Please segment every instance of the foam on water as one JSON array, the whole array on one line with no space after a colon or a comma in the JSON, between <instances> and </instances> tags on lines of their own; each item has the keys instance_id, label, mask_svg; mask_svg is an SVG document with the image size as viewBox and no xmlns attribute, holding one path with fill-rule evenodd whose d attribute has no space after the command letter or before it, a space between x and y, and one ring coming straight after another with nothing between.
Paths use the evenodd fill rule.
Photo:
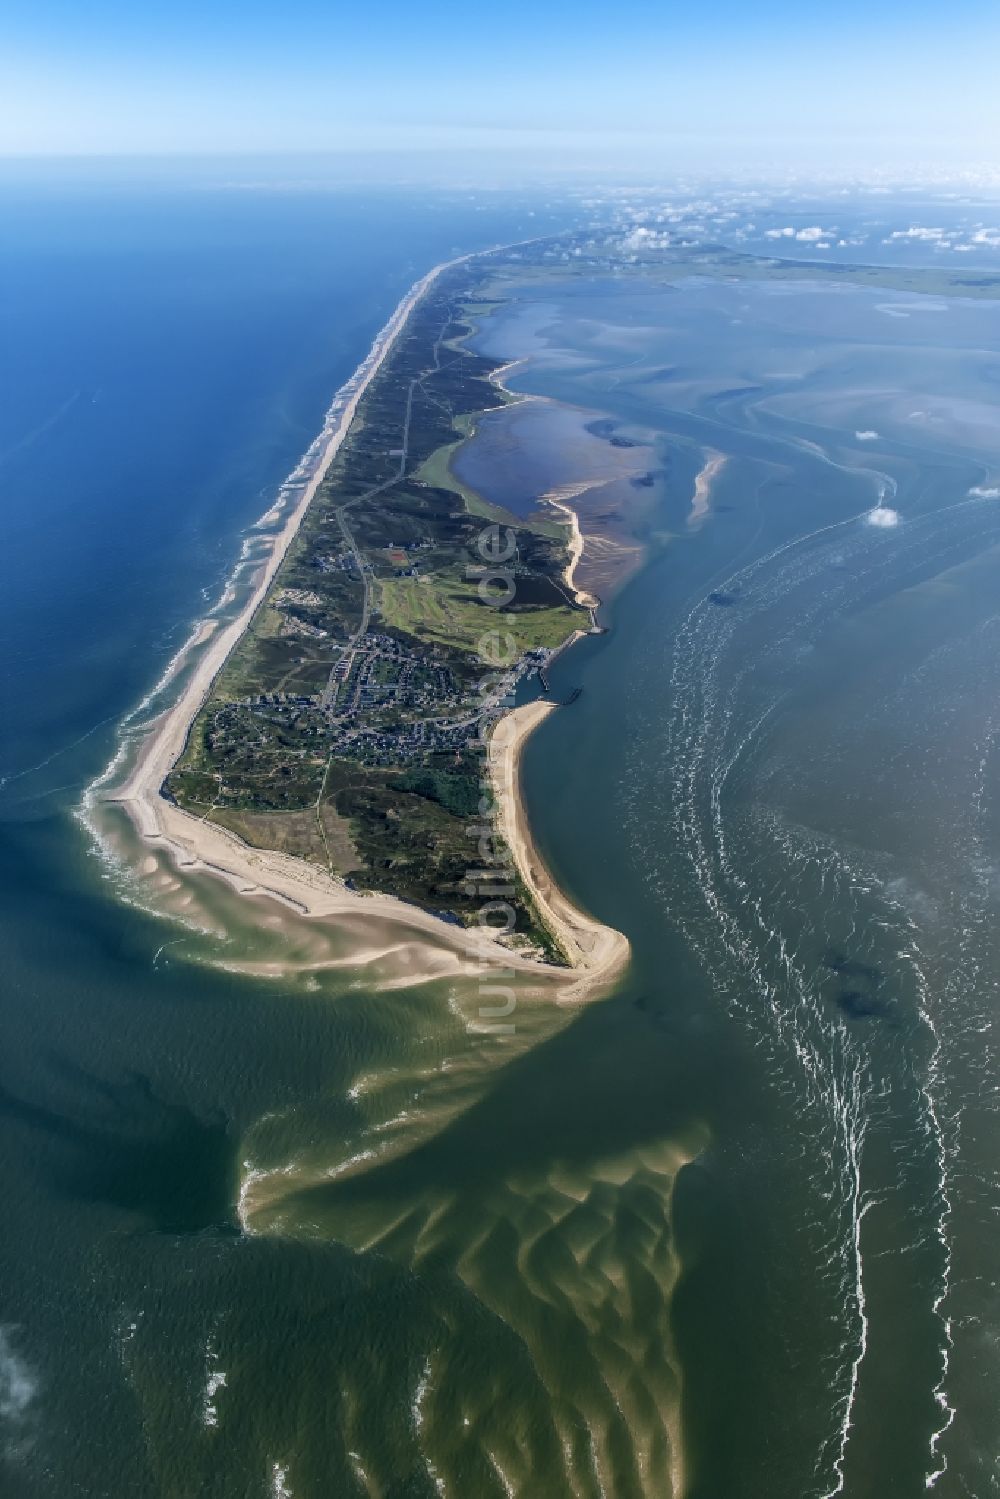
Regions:
<instances>
[{"instance_id":1,"label":"foam on water","mask_svg":"<svg viewBox=\"0 0 1000 1499\"><path fill-rule=\"evenodd\" d=\"M201 1422L207 1428L218 1427L219 1419L217 1400L219 1392L227 1386L227 1374L220 1366L218 1353L211 1338L206 1343L204 1352L205 1370L201 1407Z\"/></svg>"},{"instance_id":2,"label":"foam on water","mask_svg":"<svg viewBox=\"0 0 1000 1499\"><path fill-rule=\"evenodd\" d=\"M8 1428L8 1437L12 1432L15 1440L39 1394L39 1379L18 1348L19 1328L0 1325L0 1423Z\"/></svg>"},{"instance_id":3,"label":"foam on water","mask_svg":"<svg viewBox=\"0 0 1000 1499\"><path fill-rule=\"evenodd\" d=\"M669 720L661 754L669 791L662 807L651 806L649 774L635 766L642 798L631 821L653 885L722 992L784 1068L795 1062L802 1128L816 1131L827 1184L821 1194L841 1218L833 1237L816 1250L823 1274L832 1277L832 1302L845 1312L843 1342L831 1321L830 1372L833 1423L816 1459L816 1493L828 1499L845 1491L847 1456L871 1330L865 1283L866 1220L879 1202L865 1188L866 1141L872 1104L887 1088L859 1040L831 1013L810 972L801 934L794 938L786 920L794 908L798 926L813 889L820 909L844 912L846 944L863 941L873 912L881 906L883 922L898 931L899 953L911 970L915 1014L931 1045L916 1070L916 1099L937 1181L923 1207L938 1247L936 1284L928 1294L930 1315L939 1323L939 1378L931 1393L940 1420L931 1437L927 1486L936 1484L947 1466L940 1446L956 1415L947 1388L953 1331L946 1307L950 1282L951 1159L940 1103L945 1058L920 960L915 926L886 894L880 874L822 835L791 825L757 806L748 822L747 789L755 783L785 691L777 672L774 687L763 687L770 661L802 659L802 644L881 583L888 569L919 568L932 555L939 566L968 546L970 533L957 529L956 517L969 512L961 501L913 522L903 554L886 552L872 534L850 529L857 517L818 529L777 548L720 581L691 608L672 641ZM667 871L643 830L660 830L664 813L672 822L671 852L681 851L695 881L689 892ZM781 884L762 891L760 869L786 867ZM631 733L636 744L654 742L651 730ZM756 653L743 661L744 641L753 638ZM776 865L764 853L769 844L781 853Z\"/></svg>"},{"instance_id":4,"label":"foam on water","mask_svg":"<svg viewBox=\"0 0 1000 1499\"><path fill-rule=\"evenodd\" d=\"M883 529L891 529L899 524L901 518L898 511L890 507L881 504L868 512L865 518L868 525Z\"/></svg>"},{"instance_id":5,"label":"foam on water","mask_svg":"<svg viewBox=\"0 0 1000 1499\"><path fill-rule=\"evenodd\" d=\"M288 1483L288 1469L277 1462L273 1462L270 1477L270 1491L273 1499L293 1499L293 1491Z\"/></svg>"}]
</instances>

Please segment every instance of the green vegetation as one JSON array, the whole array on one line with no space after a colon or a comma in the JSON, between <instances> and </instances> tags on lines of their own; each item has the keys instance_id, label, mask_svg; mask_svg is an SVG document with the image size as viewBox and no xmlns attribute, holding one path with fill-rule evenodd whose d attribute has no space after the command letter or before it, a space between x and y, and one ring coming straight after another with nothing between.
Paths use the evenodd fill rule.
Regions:
<instances>
[{"instance_id":1,"label":"green vegetation","mask_svg":"<svg viewBox=\"0 0 1000 1499\"><path fill-rule=\"evenodd\" d=\"M228 828L249 843L312 859L363 888L386 891L461 921L473 921L481 905L468 874L481 860L474 820L483 792L482 718L574 631L590 624L563 586L566 529L557 521L517 521L460 486L448 468L452 452L474 427L478 414L510 399L490 378L495 366L465 347L482 280L497 268L489 262L454 268L424 296L362 399L357 415L255 619L221 673L165 789L183 806ZM518 935L557 957L519 880L513 879Z\"/></svg>"},{"instance_id":2,"label":"green vegetation","mask_svg":"<svg viewBox=\"0 0 1000 1499\"><path fill-rule=\"evenodd\" d=\"M621 279L640 275L647 284L674 284L682 275L718 279L738 277L753 280L826 280L851 285L941 297L1000 299L1000 273L954 268L921 268L761 256L718 245L676 245L630 253L625 260L615 239L597 239L571 261L554 258L522 267L496 266L494 275L484 286L484 307L489 293L499 298L517 284L543 287L555 280L562 282L606 271Z\"/></svg>"},{"instance_id":3,"label":"green vegetation","mask_svg":"<svg viewBox=\"0 0 1000 1499\"><path fill-rule=\"evenodd\" d=\"M386 627L429 641L435 641L474 653L485 634L502 629L503 636L515 642L512 649L519 657L529 650L553 649L560 645L579 621L571 621L567 630L567 601L559 584L553 580L549 583L551 606L504 612L502 623L497 620L497 610L481 600L475 585L446 575L439 579L433 576L386 579L378 584L378 605Z\"/></svg>"},{"instance_id":4,"label":"green vegetation","mask_svg":"<svg viewBox=\"0 0 1000 1499\"><path fill-rule=\"evenodd\" d=\"M995 299L1000 296L1000 275L987 273L972 274L948 269L927 269L765 258L728 252L717 252L710 257L698 258L694 267L699 275L728 276L736 274L753 279L773 279L790 280L813 279L836 280L855 285L889 289L928 295Z\"/></svg>"}]
</instances>

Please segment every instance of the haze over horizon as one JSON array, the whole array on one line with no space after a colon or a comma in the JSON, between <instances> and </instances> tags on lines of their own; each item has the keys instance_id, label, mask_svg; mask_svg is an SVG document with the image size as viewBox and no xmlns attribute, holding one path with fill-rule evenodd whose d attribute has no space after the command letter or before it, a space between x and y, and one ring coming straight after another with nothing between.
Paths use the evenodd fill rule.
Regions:
<instances>
[{"instance_id":1,"label":"haze over horizon","mask_svg":"<svg viewBox=\"0 0 1000 1499\"><path fill-rule=\"evenodd\" d=\"M406 160L427 152L503 158L531 168L743 170L765 167L862 172L871 168L963 172L994 157L1000 119L991 66L1000 32L997 10L975 0L959 0L946 14L926 1L873 7L851 0L834 14L770 0L750 11L727 0L696 8L629 0L612 11L593 0L538 9L515 0L496 13L437 3L414 10L394 0L332 11L315 0L292 0L282 7L219 0L207 9L188 0L150 14L118 0L99 0L84 10L66 0L11 0L0 27L0 156L204 153L373 153Z\"/></svg>"}]
</instances>

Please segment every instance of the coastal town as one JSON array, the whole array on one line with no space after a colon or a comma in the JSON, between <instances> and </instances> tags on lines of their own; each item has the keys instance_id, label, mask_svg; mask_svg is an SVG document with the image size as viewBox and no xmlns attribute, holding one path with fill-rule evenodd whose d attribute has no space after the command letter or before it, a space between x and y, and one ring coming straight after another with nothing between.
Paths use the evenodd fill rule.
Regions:
<instances>
[{"instance_id":1,"label":"coastal town","mask_svg":"<svg viewBox=\"0 0 1000 1499\"><path fill-rule=\"evenodd\" d=\"M257 752L285 736L301 739L304 744L292 752L305 757L310 739L335 753L367 765L399 768L422 761L425 754L460 753L481 731L482 720L496 709L512 704L519 681L542 671L550 652L529 649L485 699L469 699L440 654L410 651L395 637L371 632L360 645L342 648L327 687L317 696L277 692L253 695L238 702L220 703L205 723L205 740L210 751L236 768L242 753Z\"/></svg>"}]
</instances>

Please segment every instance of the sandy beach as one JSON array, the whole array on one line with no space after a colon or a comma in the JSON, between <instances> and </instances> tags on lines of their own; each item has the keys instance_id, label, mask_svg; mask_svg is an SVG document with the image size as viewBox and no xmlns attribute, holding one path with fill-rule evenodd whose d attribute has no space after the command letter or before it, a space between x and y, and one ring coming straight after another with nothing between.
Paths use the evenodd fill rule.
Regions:
<instances>
[{"instance_id":1,"label":"sandy beach","mask_svg":"<svg viewBox=\"0 0 1000 1499\"><path fill-rule=\"evenodd\" d=\"M551 491L542 496L543 502L549 504L566 516L570 527L570 535L568 545L569 556L563 579L578 604L593 611L599 602L592 594L578 587L575 580L576 571L584 551L585 538L581 529L577 511L567 502L601 485L599 480L582 482Z\"/></svg>"},{"instance_id":2,"label":"sandy beach","mask_svg":"<svg viewBox=\"0 0 1000 1499\"><path fill-rule=\"evenodd\" d=\"M499 807L499 828L510 848L519 872L530 889L543 921L559 942L579 977L570 993L581 992L598 983L606 983L622 971L628 962L629 944L625 936L576 908L555 882L533 843L520 789L520 767L524 744L531 733L556 706L548 701L535 701L510 711L498 722L490 739L490 769Z\"/></svg>"},{"instance_id":3,"label":"sandy beach","mask_svg":"<svg viewBox=\"0 0 1000 1499\"><path fill-rule=\"evenodd\" d=\"M145 843L166 855L179 871L212 873L243 894L274 899L305 916L319 920L371 918L374 931L390 923L407 942L408 962L415 981L444 974L481 973L485 965L506 967L572 986L562 992L579 997L618 972L629 950L625 939L577 911L555 886L535 852L519 792L519 746L551 705L535 704L507 715L494 732L490 760L503 828L523 877L533 892L541 914L566 951L575 972L570 973L512 951L480 929L455 926L392 896L351 891L323 869L279 852L252 848L227 830L184 811L160 794L164 781L184 749L190 728L222 667L251 622L351 424L360 401L418 300L444 271L472 257L464 256L437 266L411 288L377 338L366 360L332 403L321 437L313 444L293 479L309 464L309 477L288 513L239 615L220 628L211 620L200 621L163 680L178 675L193 651L202 652L177 701L149 725L125 782L115 787L107 772L85 797L84 816L92 828L95 803L110 802L123 806Z\"/></svg>"}]
</instances>

